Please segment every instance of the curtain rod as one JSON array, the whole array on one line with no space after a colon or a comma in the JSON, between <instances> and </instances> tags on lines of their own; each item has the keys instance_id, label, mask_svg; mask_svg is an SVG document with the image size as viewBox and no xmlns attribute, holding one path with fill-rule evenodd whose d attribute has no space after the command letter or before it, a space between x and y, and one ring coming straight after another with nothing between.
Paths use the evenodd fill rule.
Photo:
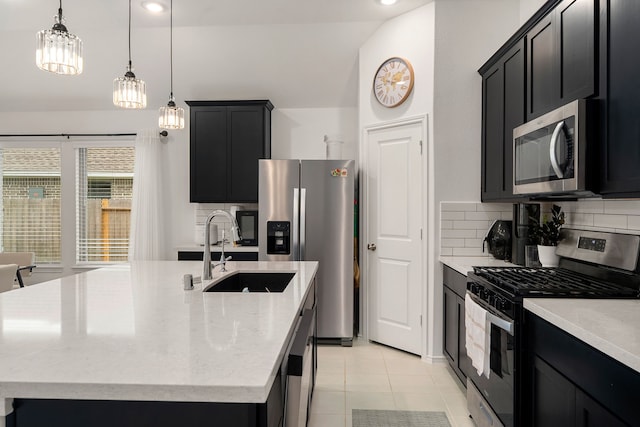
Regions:
<instances>
[{"instance_id":1,"label":"curtain rod","mask_svg":"<svg viewBox=\"0 0 640 427\"><path fill-rule=\"evenodd\" d=\"M71 134L63 133L58 134L0 134L0 137L52 137L56 136L65 137L94 137L107 136L111 137L116 136L137 136L137 133L102 133L104 134L91 133L83 134L79 133ZM165 130L159 132L159 135L164 137L168 136L168 132Z\"/></svg>"}]
</instances>

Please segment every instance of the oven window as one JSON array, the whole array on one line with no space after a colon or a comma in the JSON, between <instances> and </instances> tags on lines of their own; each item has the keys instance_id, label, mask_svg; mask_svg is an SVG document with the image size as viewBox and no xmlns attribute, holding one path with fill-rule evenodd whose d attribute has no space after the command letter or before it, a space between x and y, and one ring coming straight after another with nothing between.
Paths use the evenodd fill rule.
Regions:
<instances>
[{"instance_id":1,"label":"oven window","mask_svg":"<svg viewBox=\"0 0 640 427\"><path fill-rule=\"evenodd\" d=\"M496 375L501 378L510 377L513 375L514 365L513 352L514 346L513 337L502 329L492 324L491 337L491 342L490 363L491 375Z\"/></svg>"}]
</instances>

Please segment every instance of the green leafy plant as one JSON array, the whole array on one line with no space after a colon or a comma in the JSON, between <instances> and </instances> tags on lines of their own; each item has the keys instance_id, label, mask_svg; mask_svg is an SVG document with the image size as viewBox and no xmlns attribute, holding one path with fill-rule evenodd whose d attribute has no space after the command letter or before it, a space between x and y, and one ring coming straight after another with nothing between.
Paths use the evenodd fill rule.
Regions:
<instances>
[{"instance_id":1,"label":"green leafy plant","mask_svg":"<svg viewBox=\"0 0 640 427\"><path fill-rule=\"evenodd\" d=\"M536 218L530 217L529 237L530 237L532 244L536 244L546 246L556 246L561 239L560 230L565 221L565 215L560 206L554 204L552 207L550 219L541 224Z\"/></svg>"}]
</instances>

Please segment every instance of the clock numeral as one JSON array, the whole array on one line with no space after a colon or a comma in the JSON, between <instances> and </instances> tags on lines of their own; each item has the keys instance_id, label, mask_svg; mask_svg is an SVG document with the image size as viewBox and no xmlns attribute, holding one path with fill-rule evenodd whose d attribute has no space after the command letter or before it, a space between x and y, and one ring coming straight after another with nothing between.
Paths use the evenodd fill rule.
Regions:
<instances>
[{"instance_id":1,"label":"clock numeral","mask_svg":"<svg viewBox=\"0 0 640 427\"><path fill-rule=\"evenodd\" d=\"M377 93L378 97L382 97L384 95L384 91L383 90L379 90Z\"/></svg>"},{"instance_id":2,"label":"clock numeral","mask_svg":"<svg viewBox=\"0 0 640 427\"><path fill-rule=\"evenodd\" d=\"M407 90L408 88L408 86L404 85L402 85L401 88L403 90Z\"/></svg>"},{"instance_id":3,"label":"clock numeral","mask_svg":"<svg viewBox=\"0 0 640 427\"><path fill-rule=\"evenodd\" d=\"M384 86L381 84L379 84L374 87L378 90L379 90Z\"/></svg>"}]
</instances>

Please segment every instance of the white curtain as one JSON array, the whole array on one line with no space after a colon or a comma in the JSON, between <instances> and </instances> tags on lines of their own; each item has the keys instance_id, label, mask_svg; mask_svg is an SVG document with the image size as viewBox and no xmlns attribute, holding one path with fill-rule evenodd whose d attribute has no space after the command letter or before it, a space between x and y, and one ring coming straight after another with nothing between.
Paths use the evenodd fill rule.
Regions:
<instances>
[{"instance_id":1,"label":"white curtain","mask_svg":"<svg viewBox=\"0 0 640 427\"><path fill-rule=\"evenodd\" d=\"M145 129L138 131L135 145L135 156L130 235L128 261L139 260L161 260L164 247L164 229L163 180L161 156L162 148L158 129Z\"/></svg>"}]
</instances>

